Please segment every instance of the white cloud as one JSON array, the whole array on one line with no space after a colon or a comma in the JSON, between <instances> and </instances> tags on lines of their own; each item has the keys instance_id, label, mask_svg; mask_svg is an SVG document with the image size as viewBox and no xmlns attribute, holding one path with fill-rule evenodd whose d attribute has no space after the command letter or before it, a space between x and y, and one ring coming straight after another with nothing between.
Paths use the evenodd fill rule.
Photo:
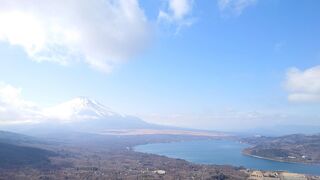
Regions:
<instances>
[{"instance_id":1,"label":"white cloud","mask_svg":"<svg viewBox=\"0 0 320 180\"><path fill-rule=\"evenodd\" d=\"M1 116L0 122L3 123L9 123L28 122L37 121L42 116L40 112L38 107L32 102L24 100L21 96L21 89L12 86L4 83L0 83L0 118Z\"/></svg>"},{"instance_id":2,"label":"white cloud","mask_svg":"<svg viewBox=\"0 0 320 180\"><path fill-rule=\"evenodd\" d=\"M193 0L168 0L167 3L167 9L165 10L160 10L159 12L158 19L161 23L163 21L178 25L178 29L182 26L191 26L194 20L190 16L193 6Z\"/></svg>"},{"instance_id":3,"label":"white cloud","mask_svg":"<svg viewBox=\"0 0 320 180\"><path fill-rule=\"evenodd\" d=\"M238 16L242 14L243 10L250 6L255 4L258 1L256 0L218 0L218 6L221 12L224 13L230 13L235 15Z\"/></svg>"},{"instance_id":4,"label":"white cloud","mask_svg":"<svg viewBox=\"0 0 320 180\"><path fill-rule=\"evenodd\" d=\"M289 94L288 98L290 101L301 102L320 102L320 66L316 66L311 68L310 68L303 71L296 68L292 68L287 71L286 78L286 87L289 92Z\"/></svg>"},{"instance_id":5,"label":"white cloud","mask_svg":"<svg viewBox=\"0 0 320 180\"><path fill-rule=\"evenodd\" d=\"M65 65L78 61L82 61L88 64L92 67L106 72L110 72L114 66L130 58L140 52L145 47L150 35L150 28L143 11L140 7L137 0L94 0L90 1L86 0L57 0L53 1L49 0L0 0L0 41L5 41L13 45L21 46L32 60L40 62L45 61L50 61Z\"/></svg>"}]
</instances>

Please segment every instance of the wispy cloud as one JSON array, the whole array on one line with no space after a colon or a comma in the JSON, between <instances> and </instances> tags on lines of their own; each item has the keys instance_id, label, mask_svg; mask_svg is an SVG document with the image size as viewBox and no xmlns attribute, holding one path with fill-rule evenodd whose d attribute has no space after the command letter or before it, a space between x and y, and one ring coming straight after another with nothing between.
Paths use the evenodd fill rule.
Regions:
<instances>
[{"instance_id":1,"label":"wispy cloud","mask_svg":"<svg viewBox=\"0 0 320 180\"><path fill-rule=\"evenodd\" d=\"M76 61L83 62L96 69L106 72L110 72L114 66L130 58L143 50L147 43L150 35L150 28L146 17L137 0L120 0L116 1L112 0L93 0L89 1L85 0L57 0L53 1L49 0L30 0L26 1L22 0L1 0L0 13L0 41L4 41L14 45L21 46L32 60L40 62L45 61L54 62L65 65L73 63Z\"/></svg>"},{"instance_id":2,"label":"wispy cloud","mask_svg":"<svg viewBox=\"0 0 320 180\"><path fill-rule=\"evenodd\" d=\"M173 24L177 26L177 33L181 27L185 26L189 26L193 24L194 20L191 16L192 11L194 2L192 1L194 0L168 0L167 3L166 8L165 10L161 10L159 11L158 20L160 23L166 22L165 23Z\"/></svg>"},{"instance_id":3,"label":"wispy cloud","mask_svg":"<svg viewBox=\"0 0 320 180\"><path fill-rule=\"evenodd\" d=\"M286 45L286 42L284 41L280 41L282 42L278 42L274 44L274 51L277 52L281 51Z\"/></svg>"},{"instance_id":4,"label":"wispy cloud","mask_svg":"<svg viewBox=\"0 0 320 180\"><path fill-rule=\"evenodd\" d=\"M241 15L244 10L248 7L253 5L258 1L256 0L218 0L218 6L222 14L223 12L224 16L226 14L231 14L237 16Z\"/></svg>"},{"instance_id":5,"label":"wispy cloud","mask_svg":"<svg viewBox=\"0 0 320 180\"><path fill-rule=\"evenodd\" d=\"M305 70L300 70L296 68L292 68L287 71L285 84L286 88L289 92L288 98L290 101L299 102L320 102L320 66L316 66Z\"/></svg>"},{"instance_id":6,"label":"wispy cloud","mask_svg":"<svg viewBox=\"0 0 320 180\"><path fill-rule=\"evenodd\" d=\"M6 123L11 124L9 123L33 122L37 121L42 116L39 110L39 109L35 103L26 100L21 97L21 89L2 82L1 84L0 82L0 115L1 119L0 120L0 124Z\"/></svg>"}]
</instances>

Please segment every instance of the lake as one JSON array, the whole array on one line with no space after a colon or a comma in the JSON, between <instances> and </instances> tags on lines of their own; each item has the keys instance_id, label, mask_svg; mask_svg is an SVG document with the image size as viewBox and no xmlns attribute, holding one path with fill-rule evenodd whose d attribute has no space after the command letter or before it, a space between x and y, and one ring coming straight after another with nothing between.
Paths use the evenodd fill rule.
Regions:
<instances>
[{"instance_id":1,"label":"lake","mask_svg":"<svg viewBox=\"0 0 320 180\"><path fill-rule=\"evenodd\" d=\"M280 162L256 158L248 156L242 154L242 150L249 146L235 141L223 140L206 140L204 141L186 141L182 142L162 143L157 143L151 144L141 145L134 147L135 151L154 154L167 156L167 157L183 159L191 162L205 164L231 165L236 166L243 166L247 168L257 169L262 170L283 170L291 172L309 174L320 175L320 165L312 165L308 164L292 163Z\"/></svg>"}]
</instances>

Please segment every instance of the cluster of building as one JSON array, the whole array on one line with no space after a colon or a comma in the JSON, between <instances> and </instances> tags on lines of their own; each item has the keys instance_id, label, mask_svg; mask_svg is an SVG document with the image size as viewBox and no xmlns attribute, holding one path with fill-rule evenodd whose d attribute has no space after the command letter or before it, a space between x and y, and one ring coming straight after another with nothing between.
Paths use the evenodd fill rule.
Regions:
<instances>
[{"instance_id":1,"label":"cluster of building","mask_svg":"<svg viewBox=\"0 0 320 180\"><path fill-rule=\"evenodd\" d=\"M281 171L278 172L274 171L261 171L253 170L255 171L249 170L245 170L243 171L249 175L248 180L310 180L310 178L310 177L303 174L292 173ZM313 176L311 179L316 180L320 180L320 177Z\"/></svg>"}]
</instances>

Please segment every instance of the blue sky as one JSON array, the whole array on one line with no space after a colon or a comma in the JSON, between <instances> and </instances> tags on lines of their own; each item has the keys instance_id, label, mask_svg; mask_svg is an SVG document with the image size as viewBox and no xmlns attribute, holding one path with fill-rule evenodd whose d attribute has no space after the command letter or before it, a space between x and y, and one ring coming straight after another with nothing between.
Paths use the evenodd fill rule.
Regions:
<instances>
[{"instance_id":1,"label":"blue sky","mask_svg":"<svg viewBox=\"0 0 320 180\"><path fill-rule=\"evenodd\" d=\"M8 85L21 89L20 97L46 107L80 96L85 96L95 99L117 111L138 116L149 122L189 127L224 130L240 130L239 123L251 128L262 126L264 121L269 121L272 125L283 124L293 124L320 125L320 71L318 67L320 60L320 10L320 1L314 0L293 1L289 0L224 0L210 1L172 0L177 2L176 8L170 8L170 0L154 1L141 0L131 6L140 10L137 15L139 19L132 24L114 27L118 31L123 32L124 39L116 50L111 43L103 44L109 54L96 51L88 55L97 54L104 56L100 62L116 64L109 68L94 65L95 59L82 60L86 58L72 55L72 60L66 64L49 60L36 59L23 41L13 42L12 37L0 30L0 81L4 86ZM1 11L6 12L4 7L0 12L0 29L6 25L1 20ZM20 9L24 13L24 9L16 5L7 9ZM140 28L144 22L148 28ZM167 16L159 17L160 11ZM77 51L80 46L72 44ZM115 60L105 61L109 56ZM88 47L81 47L83 51ZM142 16L146 21L141 21ZM223 7L220 3L226 3ZM29 7L37 7L33 4ZM116 14L113 18L120 16Z\"/></svg>"}]
</instances>

